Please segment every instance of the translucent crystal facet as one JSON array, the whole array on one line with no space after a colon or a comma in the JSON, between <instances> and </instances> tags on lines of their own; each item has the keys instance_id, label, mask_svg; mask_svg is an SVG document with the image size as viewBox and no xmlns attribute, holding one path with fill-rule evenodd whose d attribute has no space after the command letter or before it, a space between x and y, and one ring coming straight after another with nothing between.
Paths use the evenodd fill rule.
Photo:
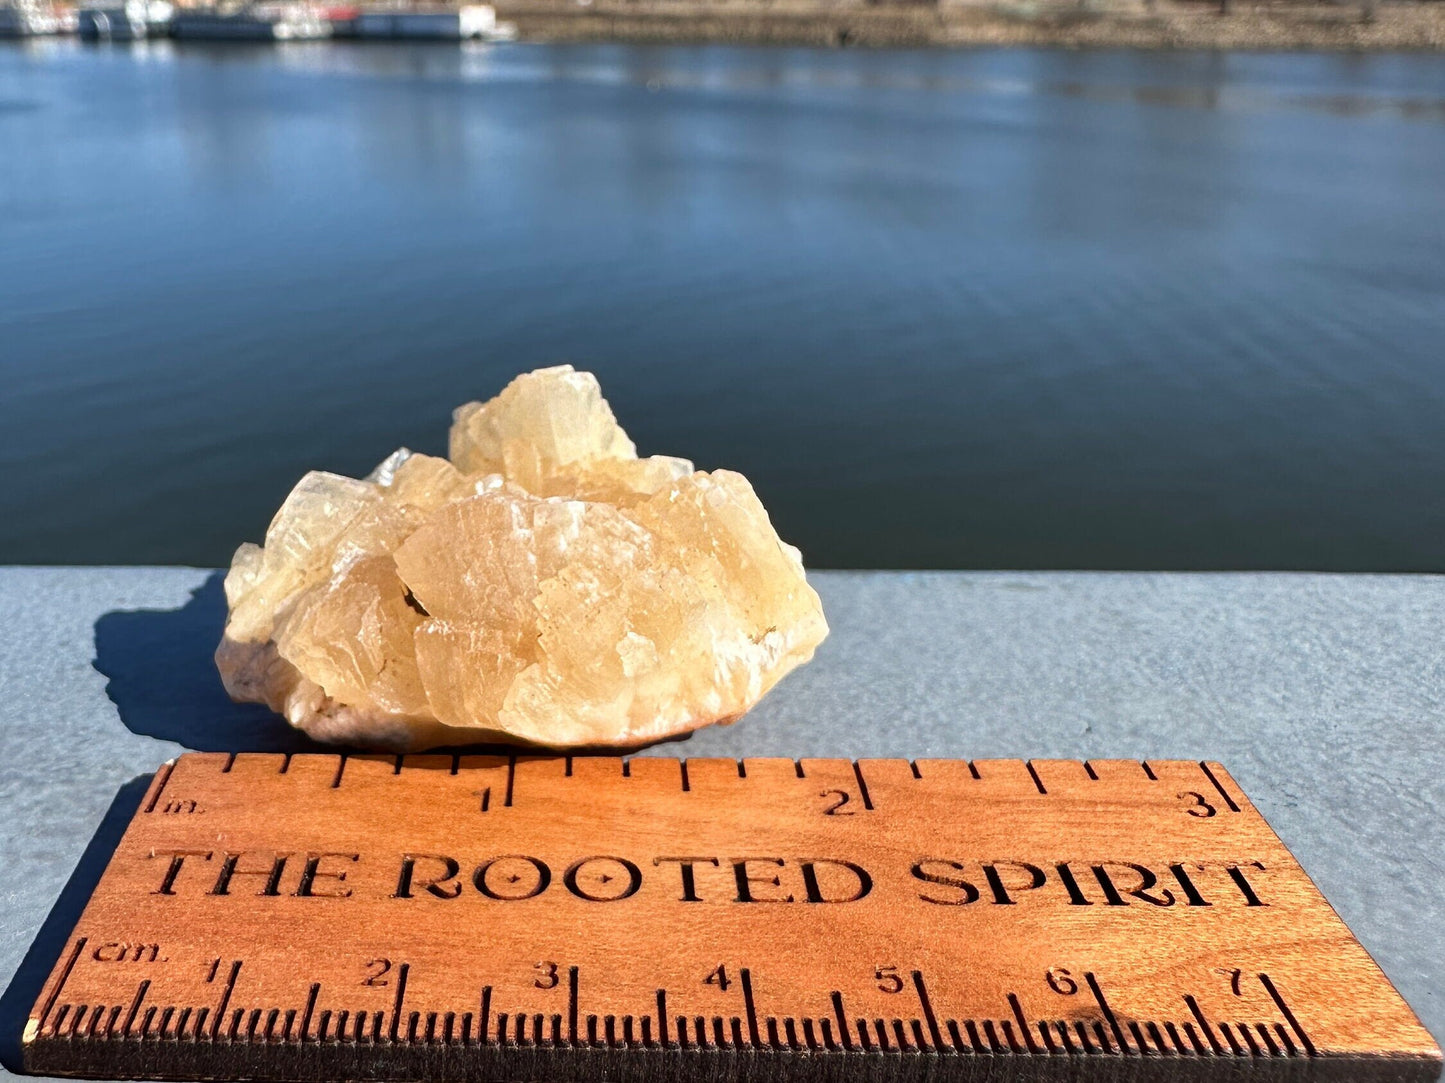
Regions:
<instances>
[{"instance_id":1,"label":"translucent crystal facet","mask_svg":"<svg viewBox=\"0 0 1445 1083\"><path fill-rule=\"evenodd\" d=\"M230 614L216 660L227 690L238 700L263 702L318 739L400 750L501 740L550 747L631 746L739 717L792 668L809 660L827 632L819 598L806 582L799 551L781 542L747 479L731 471L700 472L685 460L662 456L640 459L590 375L564 366L521 375L494 399L455 410L448 460L399 450L362 481L316 471L302 478L275 516L262 546L240 546L225 582Z\"/></svg>"}]
</instances>

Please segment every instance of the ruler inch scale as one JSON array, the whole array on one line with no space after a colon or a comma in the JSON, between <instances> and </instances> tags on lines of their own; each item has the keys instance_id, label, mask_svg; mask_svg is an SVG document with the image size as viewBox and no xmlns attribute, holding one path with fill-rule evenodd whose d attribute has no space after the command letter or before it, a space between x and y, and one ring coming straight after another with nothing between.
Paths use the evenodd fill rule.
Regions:
<instances>
[{"instance_id":1,"label":"ruler inch scale","mask_svg":"<svg viewBox=\"0 0 1445 1083\"><path fill-rule=\"evenodd\" d=\"M159 769L24 1027L26 1071L95 1078L445 1081L503 1083L950 1083L974 1080L1437 1080L1442 1064L1437 1045L1221 764L1185 761L710 759L458 755L189 754Z\"/></svg>"}]
</instances>

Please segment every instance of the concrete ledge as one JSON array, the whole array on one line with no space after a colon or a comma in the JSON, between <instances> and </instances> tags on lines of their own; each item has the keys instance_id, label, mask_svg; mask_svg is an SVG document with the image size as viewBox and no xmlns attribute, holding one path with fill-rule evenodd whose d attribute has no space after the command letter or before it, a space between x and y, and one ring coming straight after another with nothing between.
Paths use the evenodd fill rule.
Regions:
<instances>
[{"instance_id":1,"label":"concrete ledge","mask_svg":"<svg viewBox=\"0 0 1445 1083\"><path fill-rule=\"evenodd\" d=\"M834 632L814 663L787 679L754 713L734 727L708 730L664 752L697 755L1211 758L1225 763L1439 1040L1445 1040L1445 825L1445 577L1387 576L833 572L815 574ZM225 610L215 573L179 568L67 569L0 568L0 868L5 870L0 918L0 1055L11 1065L21 1018L76 915L67 880L97 874L140 793L127 783L183 749L295 750L306 743L266 711L229 704L209 662Z\"/></svg>"}]
</instances>

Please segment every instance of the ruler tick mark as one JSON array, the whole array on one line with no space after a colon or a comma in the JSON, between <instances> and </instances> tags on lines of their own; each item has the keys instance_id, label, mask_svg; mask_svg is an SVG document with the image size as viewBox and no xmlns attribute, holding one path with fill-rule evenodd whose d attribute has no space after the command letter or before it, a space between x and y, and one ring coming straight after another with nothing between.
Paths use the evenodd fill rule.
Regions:
<instances>
[{"instance_id":1,"label":"ruler tick mark","mask_svg":"<svg viewBox=\"0 0 1445 1083\"><path fill-rule=\"evenodd\" d=\"M570 966L568 973L568 1041L575 1045L578 1039L578 1017L579 1007L578 1003L579 971L578 966Z\"/></svg>"},{"instance_id":2,"label":"ruler tick mark","mask_svg":"<svg viewBox=\"0 0 1445 1083\"><path fill-rule=\"evenodd\" d=\"M80 937L76 941L72 950L65 964L58 981L46 999L39 1017L39 1026L43 1028L51 1011L70 976L77 961L87 942L87 937Z\"/></svg>"},{"instance_id":3,"label":"ruler tick mark","mask_svg":"<svg viewBox=\"0 0 1445 1083\"><path fill-rule=\"evenodd\" d=\"M757 1015L750 970L744 967L740 973L742 984L745 1012L747 1018L749 1038L753 1046L757 1047L759 1043L759 1032Z\"/></svg>"},{"instance_id":4,"label":"ruler tick mark","mask_svg":"<svg viewBox=\"0 0 1445 1083\"><path fill-rule=\"evenodd\" d=\"M1275 1023L1274 1028L1288 1056L1299 1056L1299 1049L1295 1044L1288 1031L1283 1024Z\"/></svg>"},{"instance_id":5,"label":"ruler tick mark","mask_svg":"<svg viewBox=\"0 0 1445 1083\"><path fill-rule=\"evenodd\" d=\"M1085 980L1090 990L1101 1010L1122 1052L1126 1054L1132 1052L1123 1030L1115 1014L1109 1005L1095 976L1092 972L1085 972Z\"/></svg>"},{"instance_id":6,"label":"ruler tick mark","mask_svg":"<svg viewBox=\"0 0 1445 1083\"><path fill-rule=\"evenodd\" d=\"M156 774L151 796L144 811L148 813L154 812L158 804L161 794L168 782L174 769L174 760L163 765Z\"/></svg>"},{"instance_id":7,"label":"ruler tick mark","mask_svg":"<svg viewBox=\"0 0 1445 1083\"><path fill-rule=\"evenodd\" d=\"M1130 1021L1127 1028L1128 1032L1133 1036L1135 1046L1142 1055L1151 1053L1150 1042L1144 1035L1137 1021Z\"/></svg>"},{"instance_id":8,"label":"ruler tick mark","mask_svg":"<svg viewBox=\"0 0 1445 1083\"><path fill-rule=\"evenodd\" d=\"M1170 1042L1179 1055L1193 1055L1193 1050L1183 1042L1174 1023L1167 1020L1164 1025L1164 1030L1168 1034Z\"/></svg>"},{"instance_id":9,"label":"ruler tick mark","mask_svg":"<svg viewBox=\"0 0 1445 1083\"><path fill-rule=\"evenodd\" d=\"M1267 1027L1262 1023L1256 1023L1255 1028L1264 1042L1271 1056L1283 1056L1281 1048L1277 1043Z\"/></svg>"},{"instance_id":10,"label":"ruler tick mark","mask_svg":"<svg viewBox=\"0 0 1445 1083\"><path fill-rule=\"evenodd\" d=\"M129 1037L133 1023L151 983L148 979L143 979L138 985L135 995L126 1014L124 1024L121 1031L121 1037Z\"/></svg>"},{"instance_id":11,"label":"ruler tick mark","mask_svg":"<svg viewBox=\"0 0 1445 1083\"><path fill-rule=\"evenodd\" d=\"M912 973L912 978L934 1047L940 1050L945 1046L932 1004L921 971L915 969Z\"/></svg>"},{"instance_id":12,"label":"ruler tick mark","mask_svg":"<svg viewBox=\"0 0 1445 1083\"><path fill-rule=\"evenodd\" d=\"M320 988L320 982L313 982L310 987L308 997L301 1020L301 1026L298 1040L305 1043L309 1038L309 1032L312 1016L318 999Z\"/></svg>"},{"instance_id":13,"label":"ruler tick mark","mask_svg":"<svg viewBox=\"0 0 1445 1083\"><path fill-rule=\"evenodd\" d=\"M409 972L409 964L403 962L398 968L398 972L395 998L390 1026L389 1037L392 1042L396 1042L401 1018L401 1012L404 1000Z\"/></svg>"},{"instance_id":14,"label":"ruler tick mark","mask_svg":"<svg viewBox=\"0 0 1445 1083\"><path fill-rule=\"evenodd\" d=\"M242 964L240 960L232 961L231 968L217 1008L212 1030L212 1040L214 1041L219 1034L229 1002L233 993Z\"/></svg>"},{"instance_id":15,"label":"ruler tick mark","mask_svg":"<svg viewBox=\"0 0 1445 1083\"><path fill-rule=\"evenodd\" d=\"M1010 992L1006 998L1013 1012L1029 1051L1036 1054L1042 1051L1032 1034L1032 1030L1023 1011L1016 993Z\"/></svg>"},{"instance_id":16,"label":"ruler tick mark","mask_svg":"<svg viewBox=\"0 0 1445 1083\"><path fill-rule=\"evenodd\" d=\"M1032 761L1026 761L1025 764L1027 771L1032 780L1034 785L1040 794L1047 794L1047 790L1040 779Z\"/></svg>"},{"instance_id":17,"label":"ruler tick mark","mask_svg":"<svg viewBox=\"0 0 1445 1083\"><path fill-rule=\"evenodd\" d=\"M1215 1055L1223 1055L1223 1047L1215 1035L1211 1026L1203 1014L1196 1000L1192 995L1186 994L1183 998L1208 1041Z\"/></svg>"},{"instance_id":18,"label":"ruler tick mark","mask_svg":"<svg viewBox=\"0 0 1445 1083\"><path fill-rule=\"evenodd\" d=\"M1207 778L1223 799L1230 811L1237 813L1241 811L1239 806L1213 773L1207 762L1200 761L1199 767Z\"/></svg>"},{"instance_id":19,"label":"ruler tick mark","mask_svg":"<svg viewBox=\"0 0 1445 1083\"><path fill-rule=\"evenodd\" d=\"M1259 979L1274 1003L1299 1039L1308 1056L1313 1057L1318 1055L1317 1050L1273 982L1266 973L1259 973Z\"/></svg>"},{"instance_id":20,"label":"ruler tick mark","mask_svg":"<svg viewBox=\"0 0 1445 1083\"><path fill-rule=\"evenodd\" d=\"M831 1000L835 1013L839 1030L839 1037L845 1050L853 1050L853 1042L845 1010L842 994L837 990L831 992Z\"/></svg>"},{"instance_id":21,"label":"ruler tick mark","mask_svg":"<svg viewBox=\"0 0 1445 1083\"><path fill-rule=\"evenodd\" d=\"M860 763L855 759L852 764L854 774L858 785L863 806L865 810L873 810L874 806L872 802L866 782L864 778Z\"/></svg>"}]
</instances>

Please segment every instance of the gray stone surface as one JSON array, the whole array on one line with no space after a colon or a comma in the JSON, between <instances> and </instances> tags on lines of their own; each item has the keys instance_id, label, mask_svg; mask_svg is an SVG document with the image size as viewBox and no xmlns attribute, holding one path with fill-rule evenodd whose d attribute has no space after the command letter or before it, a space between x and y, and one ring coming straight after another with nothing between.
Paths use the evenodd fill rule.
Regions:
<instances>
[{"instance_id":1,"label":"gray stone surface","mask_svg":"<svg viewBox=\"0 0 1445 1083\"><path fill-rule=\"evenodd\" d=\"M1445 739L1445 578L1375 576L1111 574L825 573L815 576L834 632L813 664L790 677L748 718L666 750L691 755L1211 758L1226 764L1435 1035L1445 1038L1445 936ZM9 986L0 1005L6 1063L12 1063L20 1020L84 900L66 881L93 879L140 794L131 781L184 748L258 750L306 747L266 712L228 704L209 661L224 611L217 577L192 569L8 569L0 573L0 975Z\"/></svg>"}]
</instances>

